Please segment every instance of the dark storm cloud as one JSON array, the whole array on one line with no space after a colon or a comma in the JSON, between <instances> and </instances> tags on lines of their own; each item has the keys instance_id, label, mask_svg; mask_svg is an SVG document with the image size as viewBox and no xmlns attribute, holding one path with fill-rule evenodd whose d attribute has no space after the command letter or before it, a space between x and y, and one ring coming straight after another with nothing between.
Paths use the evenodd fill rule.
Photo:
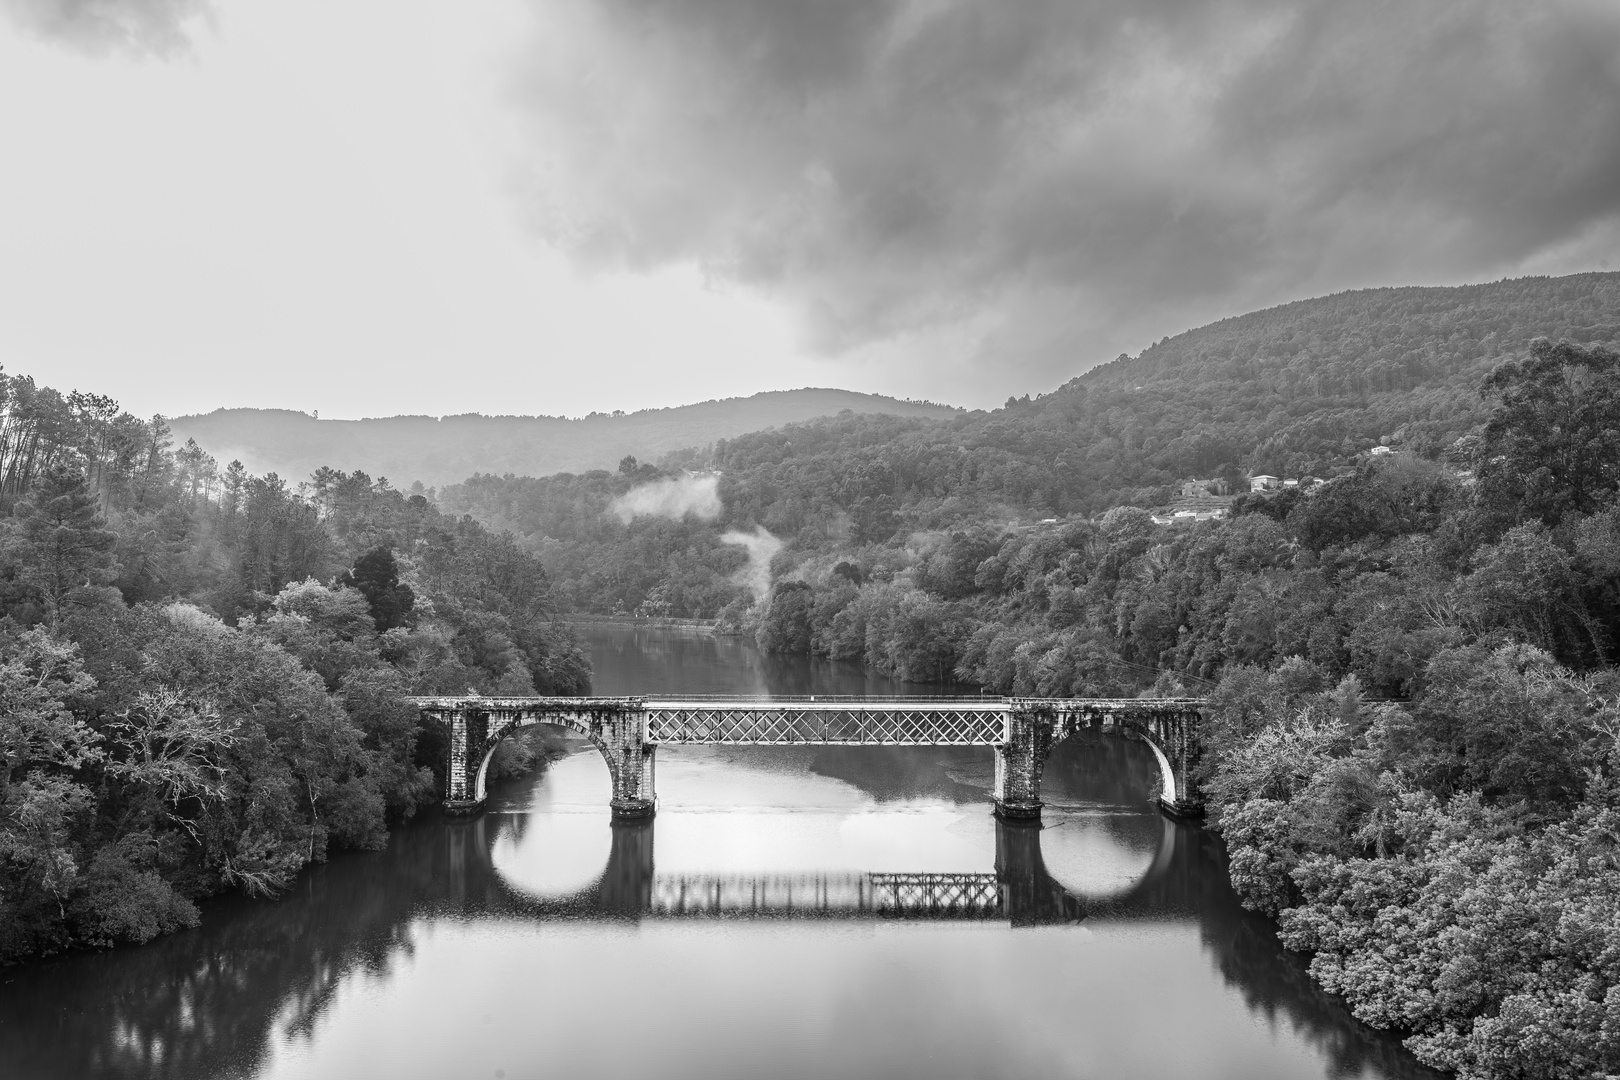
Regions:
<instances>
[{"instance_id":1,"label":"dark storm cloud","mask_svg":"<svg viewBox=\"0 0 1620 1080\"><path fill-rule=\"evenodd\" d=\"M543 227L582 259L637 267L695 258L720 275L771 287L800 305L821 347L843 349L920 327L975 326L988 350L1032 357L1166 319L1217 312L1348 286L1486 276L1614 223L1620 201L1620 8L1610 3L1282 2L1278 0L1027 2L796 0L549 0L533 5L542 26L520 82L537 157Z\"/></svg>"},{"instance_id":2,"label":"dark storm cloud","mask_svg":"<svg viewBox=\"0 0 1620 1080\"><path fill-rule=\"evenodd\" d=\"M185 24L208 10L207 0L0 0L0 11L27 33L94 53L111 50L166 55L185 50L188 44Z\"/></svg>"}]
</instances>

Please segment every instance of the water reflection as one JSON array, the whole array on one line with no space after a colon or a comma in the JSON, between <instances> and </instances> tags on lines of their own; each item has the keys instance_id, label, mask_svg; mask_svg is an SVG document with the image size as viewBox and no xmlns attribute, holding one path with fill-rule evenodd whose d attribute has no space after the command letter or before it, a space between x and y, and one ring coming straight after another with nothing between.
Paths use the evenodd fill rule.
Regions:
<instances>
[{"instance_id":1,"label":"water reflection","mask_svg":"<svg viewBox=\"0 0 1620 1080\"><path fill-rule=\"evenodd\" d=\"M1310 983L1302 960L1281 950L1268 923L1238 907L1216 838L1147 808L1157 768L1139 745L1110 739L1063 745L1047 768L1045 829L1000 827L988 813L989 752L943 748L686 748L659 756L660 815L649 823L610 824L605 809L606 767L594 752L559 761L541 780L492 791L492 812L471 821L425 820L395 832L386 851L343 855L301 876L294 894L274 903L229 899L209 905L202 928L131 949L74 955L0 972L0 1077L15 1078L326 1076L571 1075L1033 1075L1427 1076L1391 1037L1365 1029ZM734 645L746 669L778 693L795 677L806 692L835 692L828 669L782 670L733 642L667 636L644 669L593 646L601 693L632 693L685 667L689 689L743 691L735 682L714 682Z\"/></svg>"},{"instance_id":2,"label":"water reflection","mask_svg":"<svg viewBox=\"0 0 1620 1080\"><path fill-rule=\"evenodd\" d=\"M1085 899L1108 900L1128 912L1151 880L1166 875L1178 836L1172 821L1150 810L1111 811L1094 805L1054 805L1049 827L1015 827L992 818L983 788L957 779L968 768L977 772L982 751L908 748L699 748L681 748L665 762L666 793L656 829L662 841L658 872L653 861L654 823L612 823L601 802L606 770L589 750L555 763L540 795L521 800L499 792L473 827L496 875L536 915L601 911L602 882L619 882L612 913L657 916L704 914L1001 917L1021 926L1082 918ZM1054 851L1062 880L1049 873L1042 849ZM646 897L641 907L626 906L631 894ZM834 780L817 769L855 779Z\"/></svg>"},{"instance_id":3,"label":"water reflection","mask_svg":"<svg viewBox=\"0 0 1620 1080\"><path fill-rule=\"evenodd\" d=\"M996 823L993 868L983 872L931 871L699 873L658 873L655 856L656 821L612 823L608 861L596 881L567 897L547 897L516 885L497 866L497 849L506 849L523 821L499 822L482 819L471 827L480 835L471 847L490 851L495 877L512 889L510 901L535 918L582 914L636 918L731 917L998 919L1020 926L1078 922L1086 914L1083 899L1068 892L1047 873L1041 854L1039 825Z\"/></svg>"},{"instance_id":4,"label":"water reflection","mask_svg":"<svg viewBox=\"0 0 1620 1080\"><path fill-rule=\"evenodd\" d=\"M249 1075L280 1043L310 1036L345 980L386 981L417 954L423 927L434 923L543 925L562 920L658 920L696 913L659 910L658 821L606 826L608 847L594 882L567 897L539 898L512 885L497 869L496 850L522 819L488 816L469 822L425 823L408 830L385 852L343 858L306 876L298 897L277 903L218 904L201 929L114 954L70 956L9 973L0 988L0 1074L10 1077L199 1077ZM998 825L986 869L1005 899L993 918L1018 926L1190 921L1228 985L1238 988L1247 1006L1306 1035L1331 1060L1333 1075L1422 1076L1395 1043L1351 1022L1338 1004L1313 988L1297 960L1280 951L1267 923L1240 910L1219 875L1220 852L1203 830L1163 819L1162 840L1149 871L1128 890L1109 896L1075 896L1045 866L1044 842L1056 830ZM757 914L895 918L906 913L812 911L802 908Z\"/></svg>"}]
</instances>

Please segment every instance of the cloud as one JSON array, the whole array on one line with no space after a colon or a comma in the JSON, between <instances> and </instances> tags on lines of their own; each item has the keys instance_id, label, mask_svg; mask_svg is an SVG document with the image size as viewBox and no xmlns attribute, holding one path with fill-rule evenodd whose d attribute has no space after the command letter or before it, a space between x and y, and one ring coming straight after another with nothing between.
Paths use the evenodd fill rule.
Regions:
<instances>
[{"instance_id":1,"label":"cloud","mask_svg":"<svg viewBox=\"0 0 1620 1080\"><path fill-rule=\"evenodd\" d=\"M1525 265L1550 250L1592 251L1582 237L1615 235L1620 186L1620 7L1594 0L1507 6L1490 0L1377 0L1364 4L1287 0L1033 0L1015 5L971 0L533 0L537 30L515 85L532 154L531 209L545 235L587 265L642 268L695 261L714 277L760 287L792 303L817 350L844 355L911 335L970 336L980 357L1048 365L1109 358L1122 339L1313 293L1361 285L1479 279Z\"/></svg>"},{"instance_id":2,"label":"cloud","mask_svg":"<svg viewBox=\"0 0 1620 1080\"><path fill-rule=\"evenodd\" d=\"M675 478L668 478L637 486L612 502L608 510L627 524L637 516L657 516L679 519L690 513L703 520L715 520L721 512L722 505L718 490L719 474L694 475L688 474Z\"/></svg>"},{"instance_id":3,"label":"cloud","mask_svg":"<svg viewBox=\"0 0 1620 1080\"><path fill-rule=\"evenodd\" d=\"M189 48L188 24L211 14L208 0L0 0L0 10L21 29L38 37L93 53L112 51L165 56L182 52Z\"/></svg>"}]
</instances>

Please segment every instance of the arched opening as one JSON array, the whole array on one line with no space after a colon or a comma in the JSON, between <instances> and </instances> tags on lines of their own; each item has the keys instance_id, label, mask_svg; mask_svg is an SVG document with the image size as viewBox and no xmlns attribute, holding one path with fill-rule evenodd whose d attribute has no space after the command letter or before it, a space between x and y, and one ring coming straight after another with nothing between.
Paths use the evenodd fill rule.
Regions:
<instances>
[{"instance_id":1,"label":"arched opening","mask_svg":"<svg viewBox=\"0 0 1620 1080\"><path fill-rule=\"evenodd\" d=\"M1136 807L1162 799L1174 800L1179 793L1173 768L1163 749L1150 733L1131 725L1104 727L1083 727L1052 743L1043 767L1042 798L1047 802L1068 798Z\"/></svg>"},{"instance_id":2,"label":"arched opening","mask_svg":"<svg viewBox=\"0 0 1620 1080\"><path fill-rule=\"evenodd\" d=\"M496 828L489 853L497 875L513 890L540 899L559 899L573 896L595 885L609 856L612 841L611 810L612 779L603 748L585 732L569 724L539 723L526 718L506 728L487 744L477 776L476 795L490 801L485 810ZM495 797L489 798L490 764L498 747L509 737L538 727L569 735L570 752L550 759L542 770L519 785L495 784Z\"/></svg>"},{"instance_id":3,"label":"arched opening","mask_svg":"<svg viewBox=\"0 0 1620 1080\"><path fill-rule=\"evenodd\" d=\"M591 744L602 757L605 764L608 760L608 752L585 728L571 724L556 722L551 720L539 721L523 718L501 730L486 743L474 787L474 799L479 802L487 800L490 766L496 752L507 739L520 732L540 727L561 731ZM611 777L609 783L609 798L611 795Z\"/></svg>"}]
</instances>

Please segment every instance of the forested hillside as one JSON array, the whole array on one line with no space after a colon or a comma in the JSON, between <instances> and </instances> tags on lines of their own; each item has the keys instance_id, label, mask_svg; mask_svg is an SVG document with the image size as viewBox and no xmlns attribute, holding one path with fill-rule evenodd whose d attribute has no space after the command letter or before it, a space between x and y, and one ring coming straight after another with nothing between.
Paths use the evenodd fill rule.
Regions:
<instances>
[{"instance_id":1,"label":"forested hillside","mask_svg":"<svg viewBox=\"0 0 1620 1080\"><path fill-rule=\"evenodd\" d=\"M222 409L205 415L177 417L170 422L178 440L191 439L222 460L236 457L251 470L301 478L324 466L365 472L405 489L418 482L430 487L455 482L477 472L534 475L612 467L627 454L651 460L676 449L708 444L746 432L843 412L939 417L953 413L946 407L841 390L808 388L627 413L594 413L579 419L548 416L405 416L360 420L323 419L288 410Z\"/></svg>"},{"instance_id":2,"label":"forested hillside","mask_svg":"<svg viewBox=\"0 0 1620 1080\"><path fill-rule=\"evenodd\" d=\"M937 420L883 416L843 416L755 432L665 457L663 471L720 470L715 518L643 515L627 521L605 511L616 497L661 475L647 468L534 477L481 474L439 493L442 506L512 531L552 569L562 604L580 611L626 610L710 618L746 593L729 579L746 561L742 549L718 542L726 529L764 527L802 557L984 523L1096 514L1115 506L1155 507L1170 502L1184 479L1224 476L1238 485L1247 473L1328 477L1351 471L1367 449L1383 442L1428 460L1482 422L1487 406L1478 389L1487 372L1540 337L1620 344L1620 273L1515 280L1467 287L1365 290L1305 301L1212 324L1087 373L1042 398Z\"/></svg>"},{"instance_id":3,"label":"forested hillside","mask_svg":"<svg viewBox=\"0 0 1620 1080\"><path fill-rule=\"evenodd\" d=\"M588 667L568 634L550 623L548 581L537 560L506 537L356 474L323 470L301 494L275 476L252 477L236 461L223 468L191 442L175 450L162 417L140 421L105 397L40 388L26 378L0 376L0 964L74 945L138 941L198 921L197 900L227 888L272 895L333 848L381 846L388 824L437 799L440 738L402 697L410 693L578 691L588 687Z\"/></svg>"}]
</instances>

